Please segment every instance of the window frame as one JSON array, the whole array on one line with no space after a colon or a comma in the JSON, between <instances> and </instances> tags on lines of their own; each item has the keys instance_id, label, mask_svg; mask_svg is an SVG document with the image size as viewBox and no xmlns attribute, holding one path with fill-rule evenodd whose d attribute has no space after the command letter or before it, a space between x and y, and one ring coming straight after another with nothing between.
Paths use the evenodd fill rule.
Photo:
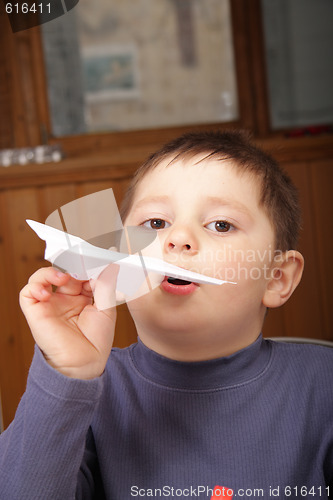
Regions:
<instances>
[{"instance_id":1,"label":"window frame","mask_svg":"<svg viewBox=\"0 0 333 500\"><path fill-rule=\"evenodd\" d=\"M4 111L5 116L0 147L4 148L34 146L41 144L60 144L68 158L83 156L110 150L121 150L143 146L152 148L186 131L200 129L242 128L250 130L255 137L263 138L268 136L279 135L279 132L272 132L269 121L269 108L264 49L263 32L260 0L231 0L231 14L239 113L239 119L231 122L208 124L200 124L119 132L92 133L59 137L53 137L47 93L47 84L43 54L41 30L37 27L13 34L10 29L9 21L5 14L0 15L0 42L2 47L8 47L0 62L0 79L3 83L0 95L0 106Z\"/></svg>"}]
</instances>

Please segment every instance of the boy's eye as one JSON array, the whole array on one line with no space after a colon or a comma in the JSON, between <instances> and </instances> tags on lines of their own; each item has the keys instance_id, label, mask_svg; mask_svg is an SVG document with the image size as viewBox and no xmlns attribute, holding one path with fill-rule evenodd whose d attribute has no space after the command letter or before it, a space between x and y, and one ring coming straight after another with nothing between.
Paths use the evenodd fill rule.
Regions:
<instances>
[{"instance_id":1,"label":"boy's eye","mask_svg":"<svg viewBox=\"0 0 333 500\"><path fill-rule=\"evenodd\" d=\"M168 224L165 220L156 218L157 219L150 219L146 221L142 224L145 227L155 229L164 229Z\"/></svg>"},{"instance_id":2,"label":"boy's eye","mask_svg":"<svg viewBox=\"0 0 333 500\"><path fill-rule=\"evenodd\" d=\"M211 230L219 232L228 232L233 228L232 224L228 222L223 220L218 220L220 221L215 221L208 224L206 227Z\"/></svg>"}]
</instances>

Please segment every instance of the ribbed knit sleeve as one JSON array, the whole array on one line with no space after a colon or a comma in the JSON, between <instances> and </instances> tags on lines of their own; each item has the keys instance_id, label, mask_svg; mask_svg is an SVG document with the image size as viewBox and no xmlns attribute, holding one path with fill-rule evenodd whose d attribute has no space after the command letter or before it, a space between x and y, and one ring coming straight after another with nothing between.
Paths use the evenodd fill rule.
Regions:
<instances>
[{"instance_id":1,"label":"ribbed knit sleeve","mask_svg":"<svg viewBox=\"0 0 333 500\"><path fill-rule=\"evenodd\" d=\"M98 379L85 381L68 378L53 370L45 361L40 351L36 348L34 358L29 373L26 391L18 407L14 421L0 437L0 500L69 500L77 498L88 500L92 497L93 486L87 478L79 476L80 466L84 452L87 432L103 388L103 376ZM77 484L80 480L80 496L76 498Z\"/></svg>"}]
</instances>

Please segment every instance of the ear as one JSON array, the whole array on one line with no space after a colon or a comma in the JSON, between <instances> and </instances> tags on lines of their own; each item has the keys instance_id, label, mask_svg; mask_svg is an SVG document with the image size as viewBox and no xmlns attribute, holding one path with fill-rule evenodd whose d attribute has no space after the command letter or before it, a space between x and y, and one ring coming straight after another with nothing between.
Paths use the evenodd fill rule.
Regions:
<instances>
[{"instance_id":1,"label":"ear","mask_svg":"<svg viewBox=\"0 0 333 500\"><path fill-rule=\"evenodd\" d=\"M271 268L271 275L268 281L262 302L267 308L275 308L284 304L289 298L301 280L304 266L304 257L297 251L291 250L280 254L277 259L275 258Z\"/></svg>"}]
</instances>

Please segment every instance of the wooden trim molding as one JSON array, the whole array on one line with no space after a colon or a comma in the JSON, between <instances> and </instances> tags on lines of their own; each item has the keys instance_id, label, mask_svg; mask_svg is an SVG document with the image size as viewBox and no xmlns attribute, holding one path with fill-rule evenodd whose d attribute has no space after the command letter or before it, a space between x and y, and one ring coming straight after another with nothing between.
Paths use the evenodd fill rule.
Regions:
<instances>
[{"instance_id":1,"label":"wooden trim molding","mask_svg":"<svg viewBox=\"0 0 333 500\"><path fill-rule=\"evenodd\" d=\"M58 163L30 164L23 166L13 166L6 168L0 167L0 189L15 188L33 186L41 186L47 184L62 184L75 181L86 182L93 177L95 181L123 179L129 178L138 167L142 164L144 160L162 144L161 137L153 137L150 141L148 136L147 141L140 146L125 147L126 143L106 149L94 154L87 154L83 157L79 156L65 159ZM307 137L287 139L279 137L257 140L258 145L268 151L279 161L283 163L290 162L297 162L318 160L328 158L333 158L333 135L324 135L317 137ZM83 136L81 139L77 138L78 144L83 141ZM176 131L174 129L170 139Z\"/></svg>"}]
</instances>

